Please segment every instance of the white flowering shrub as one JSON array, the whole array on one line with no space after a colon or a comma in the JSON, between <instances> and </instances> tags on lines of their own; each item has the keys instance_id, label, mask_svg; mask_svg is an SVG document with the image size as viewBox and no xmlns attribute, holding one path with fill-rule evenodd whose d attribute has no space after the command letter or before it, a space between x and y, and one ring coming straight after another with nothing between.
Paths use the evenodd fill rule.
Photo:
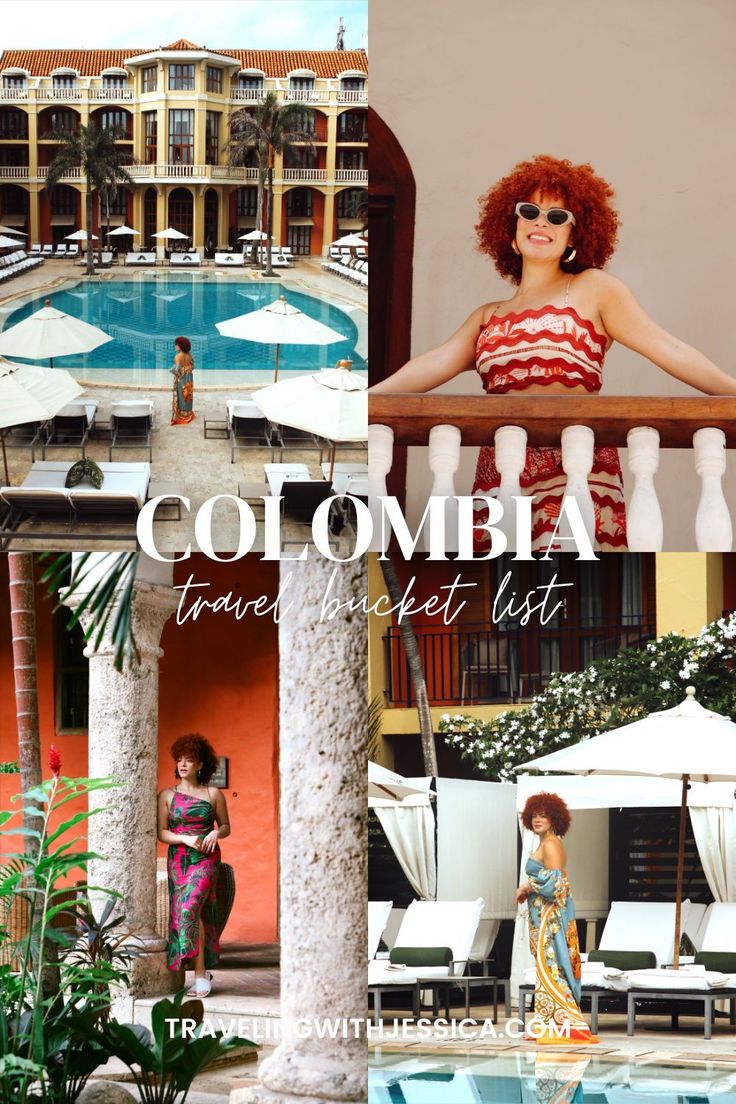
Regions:
<instances>
[{"instance_id":1,"label":"white flowering shrub","mask_svg":"<svg viewBox=\"0 0 736 1104\"><path fill-rule=\"evenodd\" d=\"M629 649L612 658L597 660L582 672L557 674L526 709L508 711L489 721L476 720L466 714L444 715L438 727L448 743L490 780L509 781L516 777L514 768L535 757L588 738L656 711L673 707L684 698L687 685L695 686L697 700L704 706L736 719L736 613L707 625L695 638L670 633L639 648Z\"/></svg>"}]
</instances>

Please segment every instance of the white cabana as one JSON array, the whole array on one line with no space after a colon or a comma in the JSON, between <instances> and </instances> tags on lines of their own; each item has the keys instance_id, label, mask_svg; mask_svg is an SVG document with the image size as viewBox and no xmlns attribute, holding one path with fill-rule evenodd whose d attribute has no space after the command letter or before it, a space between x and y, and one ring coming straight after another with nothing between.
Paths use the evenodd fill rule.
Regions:
<instances>
[{"instance_id":1,"label":"white cabana","mask_svg":"<svg viewBox=\"0 0 736 1104\"><path fill-rule=\"evenodd\" d=\"M573 828L566 839L567 861L578 920L594 921L607 915L610 901L608 881L609 844L608 811L617 808L678 808L681 797L681 783L675 779L656 777L628 776L520 775L516 787L516 810L520 815L528 798L539 791L558 794L573 812ZM732 892L736 881L733 875L736 868L736 818L733 782L702 783L692 782L689 793L689 807L699 853L710 889L716 900L735 900L716 896L717 881L711 879L714 870L720 870L725 884L729 870ZM533 962L529 951L525 905L520 905L517 913L512 957L511 988L515 997L524 972ZM536 845L536 835L523 828L520 821L521 851L517 885L523 881L526 862ZM702 826L699 838L696 826L700 821Z\"/></svg>"}]
</instances>

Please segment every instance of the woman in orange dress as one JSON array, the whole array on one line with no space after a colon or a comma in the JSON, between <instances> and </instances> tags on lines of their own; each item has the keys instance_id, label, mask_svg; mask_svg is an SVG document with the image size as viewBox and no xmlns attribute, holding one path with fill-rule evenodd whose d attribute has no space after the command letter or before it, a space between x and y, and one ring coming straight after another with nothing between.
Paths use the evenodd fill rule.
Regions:
<instances>
[{"instance_id":1,"label":"woman in orange dress","mask_svg":"<svg viewBox=\"0 0 736 1104\"><path fill-rule=\"evenodd\" d=\"M558 795L542 792L528 798L521 816L522 825L537 835L540 844L528 860L525 869L528 879L516 892L516 904L527 903L530 945L536 968L533 1039L540 1044L574 1045L600 1042L591 1032L580 1010L581 988L581 963L573 902L565 866L566 862L565 849L561 839L569 829L571 818L567 805Z\"/></svg>"},{"instance_id":2,"label":"woman in orange dress","mask_svg":"<svg viewBox=\"0 0 736 1104\"><path fill-rule=\"evenodd\" d=\"M187 337L177 337L174 343L176 351L172 372L174 376L171 425L191 423L195 416L193 409L193 371L194 363L191 354L191 343Z\"/></svg>"},{"instance_id":3,"label":"woman in orange dress","mask_svg":"<svg viewBox=\"0 0 736 1104\"><path fill-rule=\"evenodd\" d=\"M666 332L647 316L626 285L602 270L615 248L619 218L612 205L613 189L586 164L575 166L570 161L541 155L518 165L489 191L483 199L477 228L479 248L490 255L499 274L517 286L512 298L480 305L443 345L416 357L371 390L375 393L428 392L467 370L476 370L488 395L520 391L532 394L595 393L601 389L604 357L614 340L639 353L669 374L709 395L736 395L736 381L699 352ZM520 482L523 493L534 496L532 519L533 548L546 550L556 527L566 482L559 448L528 447ZM589 482L595 510L596 538L600 550L618 551L626 549L625 505L618 453L615 448L596 448ZM481 448L472 493L493 497L501 484L492 446ZM490 539L486 532L476 530L476 548L488 550ZM475 514L480 524L487 519L487 511L480 502Z\"/></svg>"}]
</instances>

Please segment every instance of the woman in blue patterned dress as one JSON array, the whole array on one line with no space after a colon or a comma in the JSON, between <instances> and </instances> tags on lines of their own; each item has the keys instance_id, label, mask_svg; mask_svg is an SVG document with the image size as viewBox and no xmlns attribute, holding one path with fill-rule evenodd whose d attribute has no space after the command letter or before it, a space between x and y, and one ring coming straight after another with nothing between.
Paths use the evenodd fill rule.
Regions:
<instances>
[{"instance_id":1,"label":"woman in blue patterned dress","mask_svg":"<svg viewBox=\"0 0 736 1104\"><path fill-rule=\"evenodd\" d=\"M534 1038L540 1044L578 1045L600 1041L590 1031L580 1011L581 987L581 966L574 907L565 866L566 862L565 848L560 837L567 833L571 820L567 805L558 795L542 792L528 798L521 816L523 826L537 835L540 844L527 861L525 871L529 879L516 892L516 903L527 902L530 945L536 964Z\"/></svg>"},{"instance_id":2,"label":"woman in blue patterned dress","mask_svg":"<svg viewBox=\"0 0 736 1104\"><path fill-rule=\"evenodd\" d=\"M211 974L207 971L216 964L219 952L219 942L215 893L220 860L219 840L231 834L225 798L220 790L208 784L217 767L217 758L210 743L201 735L189 734L178 739L171 747L177 781L174 787L161 790L158 801L158 840L169 845L167 863L170 911L167 961L170 970L193 969L195 978L188 995L204 997L210 994Z\"/></svg>"}]
</instances>

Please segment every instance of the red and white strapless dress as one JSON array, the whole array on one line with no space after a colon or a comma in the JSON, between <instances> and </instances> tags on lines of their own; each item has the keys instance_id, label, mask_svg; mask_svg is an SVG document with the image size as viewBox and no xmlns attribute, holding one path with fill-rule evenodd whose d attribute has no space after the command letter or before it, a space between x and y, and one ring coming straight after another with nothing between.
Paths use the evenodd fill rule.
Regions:
<instances>
[{"instance_id":1,"label":"red and white strapless dress","mask_svg":"<svg viewBox=\"0 0 736 1104\"><path fill-rule=\"evenodd\" d=\"M571 307L566 304L490 317L481 329L476 346L476 366L487 394L504 394L510 391L521 391L531 385L561 383L567 387L582 387L592 393L601 389L606 339ZM556 524L567 479L562 467L560 448L529 447L526 453L526 465L520 479L521 491L535 497L533 508L533 547L546 549ZM597 544L603 552L626 550L626 527L622 475L617 448L595 448L593 465L589 481L595 512ZM500 477L495 465L493 447L481 447L472 493L494 496L500 485ZM484 531L476 533L476 549L488 549L491 540ZM487 509L478 503L475 516L481 521L487 519Z\"/></svg>"}]
</instances>

